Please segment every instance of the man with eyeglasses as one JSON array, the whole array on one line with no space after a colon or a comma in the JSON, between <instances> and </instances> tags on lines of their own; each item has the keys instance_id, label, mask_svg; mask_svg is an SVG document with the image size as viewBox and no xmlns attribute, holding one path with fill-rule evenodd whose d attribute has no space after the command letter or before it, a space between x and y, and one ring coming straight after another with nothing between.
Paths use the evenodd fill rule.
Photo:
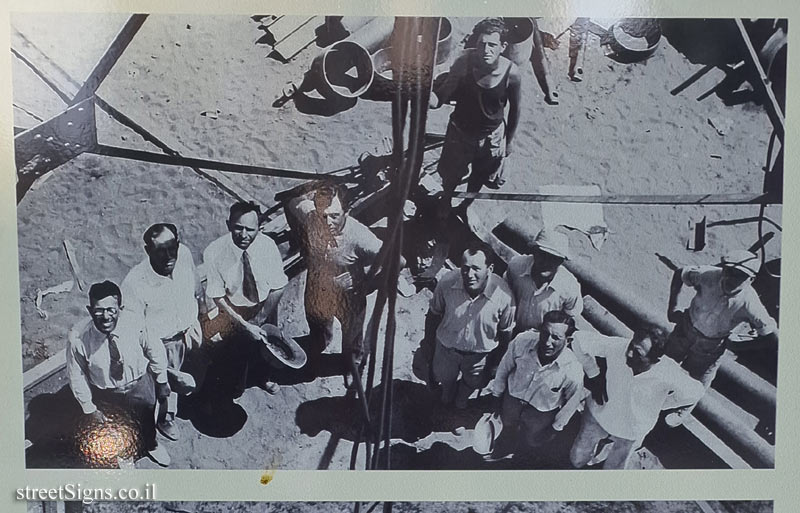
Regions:
<instances>
[{"instance_id":1,"label":"man with eyeglasses","mask_svg":"<svg viewBox=\"0 0 800 513\"><path fill-rule=\"evenodd\" d=\"M155 434L155 404L166 400L171 393L167 378L167 358L164 345L148 338L137 317L122 310L122 293L117 285L109 280L90 286L88 311L91 318L76 325L70 332L66 354L66 366L70 387L83 412L92 423L104 423L115 413L123 417L112 416L121 422L139 427L136 431L142 447L155 462L165 467L170 464L169 454L158 444Z\"/></svg>"},{"instance_id":2,"label":"man with eyeglasses","mask_svg":"<svg viewBox=\"0 0 800 513\"><path fill-rule=\"evenodd\" d=\"M771 318L751 284L760 269L760 258L750 251L738 250L725 255L717 266L689 266L676 270L671 283L668 307L668 319L676 324L667 341L666 355L678 362L694 378L702 382L706 389L710 386L722 362L729 336L742 323L749 324L757 338L767 347L777 347L778 337L777 323ZM695 293L686 311L677 310L678 298L683 286L694 288ZM684 408L667 416L666 423L673 426L681 424L692 408Z\"/></svg>"},{"instance_id":3,"label":"man with eyeglasses","mask_svg":"<svg viewBox=\"0 0 800 513\"><path fill-rule=\"evenodd\" d=\"M565 427L583 396L583 366L566 345L575 330L575 321L571 316L559 309L545 313L539 331L531 329L521 333L511 341L499 364L492 386L492 394L495 398L494 413L500 414L503 425L503 430L492 454L491 459L502 457L515 451L523 441L532 447L540 447Z\"/></svg>"},{"instance_id":4,"label":"man with eyeglasses","mask_svg":"<svg viewBox=\"0 0 800 513\"><path fill-rule=\"evenodd\" d=\"M185 395L191 394L196 386L194 378L189 374L181 371L187 352L200 345L202 341L198 312L198 300L202 297L191 251L180 241L177 226L167 223L158 223L148 227L143 236L146 258L132 268L121 284L121 289L126 298L126 309L128 313L140 316L144 328L151 340L160 340L165 347L168 363L168 376L172 390L164 411L159 411L158 431L170 440L177 440L179 432L175 421L178 403L178 394Z\"/></svg>"}]
</instances>

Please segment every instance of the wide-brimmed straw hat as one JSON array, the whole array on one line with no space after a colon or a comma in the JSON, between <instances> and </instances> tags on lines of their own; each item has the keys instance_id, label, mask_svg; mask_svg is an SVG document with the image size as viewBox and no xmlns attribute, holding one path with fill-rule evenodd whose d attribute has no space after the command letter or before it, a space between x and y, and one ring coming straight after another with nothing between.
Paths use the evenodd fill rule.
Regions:
<instances>
[{"instance_id":1,"label":"wide-brimmed straw hat","mask_svg":"<svg viewBox=\"0 0 800 513\"><path fill-rule=\"evenodd\" d=\"M569 241L566 234L552 230L553 229L543 228L537 235L534 241L535 246L542 250L557 256L568 260L570 258Z\"/></svg>"},{"instance_id":2,"label":"wide-brimmed straw hat","mask_svg":"<svg viewBox=\"0 0 800 513\"><path fill-rule=\"evenodd\" d=\"M307 360L307 356L305 352L293 338L284 336L283 332L276 326L268 323L261 326L267 335L266 339L262 341L262 352L267 356L271 355L286 366L294 369L298 369L304 366Z\"/></svg>"},{"instance_id":3,"label":"wide-brimmed straw hat","mask_svg":"<svg viewBox=\"0 0 800 513\"><path fill-rule=\"evenodd\" d=\"M721 258L721 266L734 268L743 272L751 277L755 277L758 273L760 269L760 261L757 255L747 250L737 250L729 253Z\"/></svg>"},{"instance_id":4,"label":"wide-brimmed straw hat","mask_svg":"<svg viewBox=\"0 0 800 513\"><path fill-rule=\"evenodd\" d=\"M495 443L503 428L502 422L499 416L491 413L486 413L478 421L473 431L473 440L472 447L475 452L481 455L486 455L491 454L495 447Z\"/></svg>"}]
</instances>

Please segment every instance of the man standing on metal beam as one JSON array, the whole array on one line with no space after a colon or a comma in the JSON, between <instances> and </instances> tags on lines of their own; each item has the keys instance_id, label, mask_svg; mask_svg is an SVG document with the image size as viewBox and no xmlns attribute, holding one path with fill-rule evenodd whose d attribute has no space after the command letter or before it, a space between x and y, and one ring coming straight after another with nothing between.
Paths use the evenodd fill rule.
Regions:
<instances>
[{"instance_id":1,"label":"man standing on metal beam","mask_svg":"<svg viewBox=\"0 0 800 513\"><path fill-rule=\"evenodd\" d=\"M157 223L149 227L143 234L144 246L147 257L131 269L120 286L126 299L126 312L139 316L149 339L162 342L166 350L168 365L167 372L172 390L164 411L159 412L158 431L170 440L177 440L179 435L175 420L177 412L178 394L187 395L193 392L196 384L194 378L181 370L187 351L200 346L202 340L200 324L198 318L198 302L202 297L202 291L197 280L194 262L189 248L180 243L177 226L167 223Z\"/></svg>"},{"instance_id":2,"label":"man standing on metal beam","mask_svg":"<svg viewBox=\"0 0 800 513\"><path fill-rule=\"evenodd\" d=\"M442 179L443 194L440 217L449 214L454 190L472 167L467 187L467 192L478 192L483 185L498 190L503 184L503 159L513 152L513 143L519 119L521 100L521 78L518 66L501 55L507 46L507 30L502 18L488 18L481 21L474 27L473 32L476 36L476 48L468 50L453 63L447 77L440 88L432 92L429 103L431 108L436 108L455 99L456 105L450 118L437 171ZM466 199L457 207L464 215L472 200ZM509 105L508 120L505 119L505 107Z\"/></svg>"},{"instance_id":3,"label":"man standing on metal beam","mask_svg":"<svg viewBox=\"0 0 800 513\"><path fill-rule=\"evenodd\" d=\"M751 284L760 269L760 260L756 254L745 250L737 250L723 257L717 266L689 266L675 270L670 289L668 308L668 319L676 325L669 337L666 349L666 355L678 362L694 378L702 382L707 390L720 367L730 335L740 324L747 323L766 347L777 348L778 328L775 320L771 318ZM677 310L678 298L684 285L694 289L695 293L686 312ZM667 416L665 420L669 425L680 425L692 408L684 408Z\"/></svg>"},{"instance_id":4,"label":"man standing on metal beam","mask_svg":"<svg viewBox=\"0 0 800 513\"><path fill-rule=\"evenodd\" d=\"M516 307L515 318L515 333L521 333L530 329L539 329L547 312L554 311L561 311L574 318L581 314L583 307L580 285L577 280L562 264L570 257L568 237L563 233L545 228L538 233L535 239L532 254L515 256L510 260L504 277L513 293Z\"/></svg>"},{"instance_id":5,"label":"man standing on metal beam","mask_svg":"<svg viewBox=\"0 0 800 513\"><path fill-rule=\"evenodd\" d=\"M424 347L434 345L432 368L433 379L441 384L441 402L446 405L452 404L461 409L466 408L469 397L473 391L486 385L491 377L487 372L487 360L491 352L501 356L507 347L513 328L513 301L511 292L502 278L493 273L493 264L489 261L491 252L480 244L464 251L460 269L451 270L440 279L433 294L426 319Z\"/></svg>"},{"instance_id":6,"label":"man standing on metal beam","mask_svg":"<svg viewBox=\"0 0 800 513\"><path fill-rule=\"evenodd\" d=\"M582 425L570 452L570 460L574 467L581 468L601 452L604 444L613 443L604 464L603 469L624 469L631 454L655 425L662 410L683 407L694 403L702 397L704 389L701 383L693 379L671 359L663 357L667 334L660 327L636 330L631 341L621 337L610 337L587 331L578 331L573 336L572 350L583 365L588 380L587 386L592 392L582 416ZM597 364L596 357L604 357L608 364L604 373Z\"/></svg>"},{"instance_id":7,"label":"man standing on metal beam","mask_svg":"<svg viewBox=\"0 0 800 513\"><path fill-rule=\"evenodd\" d=\"M70 332L66 354L66 366L70 387L85 416L93 423L112 421L122 428L132 426L135 440L123 439L131 450L119 455L97 454L85 454L90 460L118 456L120 466L126 466L125 459L138 456L133 449L140 447L158 464L165 467L170 465L169 453L155 440L155 403L166 401L171 392L167 378L167 354L161 341L150 339L142 327L140 317L122 310L122 293L117 285L107 280L90 286L88 311L92 319L77 324Z\"/></svg>"}]
</instances>

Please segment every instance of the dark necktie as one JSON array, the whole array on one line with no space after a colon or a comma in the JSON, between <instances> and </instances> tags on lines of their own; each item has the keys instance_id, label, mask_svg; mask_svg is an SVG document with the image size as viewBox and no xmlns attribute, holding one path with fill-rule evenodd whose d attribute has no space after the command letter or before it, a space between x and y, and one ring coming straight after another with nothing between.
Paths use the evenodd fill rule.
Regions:
<instances>
[{"instance_id":1,"label":"dark necktie","mask_svg":"<svg viewBox=\"0 0 800 513\"><path fill-rule=\"evenodd\" d=\"M116 380L121 380L123 377L123 361L117 343L117 337L110 333L107 338L108 339L110 358L110 376Z\"/></svg>"},{"instance_id":2,"label":"dark necktie","mask_svg":"<svg viewBox=\"0 0 800 513\"><path fill-rule=\"evenodd\" d=\"M244 251L242 255L243 278L242 289L243 296L253 303L258 303L259 301L258 292L256 282L250 262L249 256L247 251Z\"/></svg>"}]
</instances>

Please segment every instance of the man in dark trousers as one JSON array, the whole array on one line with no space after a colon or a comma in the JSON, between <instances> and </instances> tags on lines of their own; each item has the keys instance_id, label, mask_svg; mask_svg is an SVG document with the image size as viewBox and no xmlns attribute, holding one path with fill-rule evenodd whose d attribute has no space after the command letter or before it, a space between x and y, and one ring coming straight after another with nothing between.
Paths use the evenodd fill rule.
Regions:
<instances>
[{"instance_id":1,"label":"man in dark trousers","mask_svg":"<svg viewBox=\"0 0 800 513\"><path fill-rule=\"evenodd\" d=\"M507 29L501 18L487 18L478 23L473 30L476 40L476 47L468 50L454 62L445 81L431 96L430 107L435 108L454 99L456 103L447 128L444 145L437 170L442 179L443 193L440 217L445 217L449 212L455 188L468 173L467 167L471 167L467 188L467 192L478 192L483 185L495 189L503 185L502 170L504 158L512 153L514 138L520 114L521 84L519 69L514 63L501 55L507 46ZM464 200L458 208L464 216L471 200ZM509 108L508 120L504 115L507 104Z\"/></svg>"}]
</instances>

